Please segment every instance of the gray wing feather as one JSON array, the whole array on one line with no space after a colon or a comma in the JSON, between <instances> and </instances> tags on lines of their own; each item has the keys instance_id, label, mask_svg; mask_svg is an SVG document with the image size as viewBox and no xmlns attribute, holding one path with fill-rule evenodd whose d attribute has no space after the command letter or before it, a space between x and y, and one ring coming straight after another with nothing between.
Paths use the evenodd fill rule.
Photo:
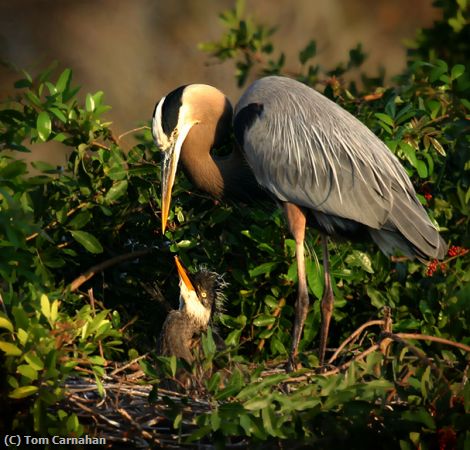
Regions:
<instances>
[{"instance_id":1,"label":"gray wing feather","mask_svg":"<svg viewBox=\"0 0 470 450\"><path fill-rule=\"evenodd\" d=\"M416 197L414 189L406 173L398 160L381 141L363 124L341 107L314 90L296 81L281 77L266 77L253 83L241 98L235 110L235 115L246 106L252 103L263 103L263 111L245 132L242 142L245 156L258 182L281 201L288 201L325 214L352 220L365 225L374 230L386 229L390 232L399 231L424 254L434 257L445 245ZM370 233L379 246L388 253L383 237Z\"/></svg>"}]
</instances>

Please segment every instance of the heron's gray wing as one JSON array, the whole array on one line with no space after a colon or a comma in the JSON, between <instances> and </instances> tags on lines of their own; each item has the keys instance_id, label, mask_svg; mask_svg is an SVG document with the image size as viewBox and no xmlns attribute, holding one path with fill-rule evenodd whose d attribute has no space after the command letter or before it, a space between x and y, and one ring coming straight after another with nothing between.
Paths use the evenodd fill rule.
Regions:
<instances>
[{"instance_id":1,"label":"heron's gray wing","mask_svg":"<svg viewBox=\"0 0 470 450\"><path fill-rule=\"evenodd\" d=\"M389 150L367 127L338 105L312 89L296 81L281 77L267 77L253 83L241 98L235 110L234 122L235 132L258 182L281 201L289 201L329 216L352 220L377 230L385 226L393 230L397 230L425 253L431 255L438 245L439 236L416 197L413 187L406 173L397 159Z\"/></svg>"}]
</instances>

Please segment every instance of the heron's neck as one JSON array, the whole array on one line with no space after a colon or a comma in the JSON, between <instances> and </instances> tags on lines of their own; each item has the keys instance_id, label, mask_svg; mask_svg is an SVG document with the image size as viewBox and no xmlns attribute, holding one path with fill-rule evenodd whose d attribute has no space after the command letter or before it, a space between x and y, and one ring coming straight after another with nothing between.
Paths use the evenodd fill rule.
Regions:
<instances>
[{"instance_id":1,"label":"heron's neck","mask_svg":"<svg viewBox=\"0 0 470 450\"><path fill-rule=\"evenodd\" d=\"M197 125L192 128L183 145L180 158L186 172L194 184L200 189L206 192L216 198L229 197L233 197L237 198L246 196L246 192L253 183L256 183L253 176L238 147L234 144L230 154L225 156L218 156L210 154L212 147L218 145L214 140L213 133L208 133L206 129L201 125ZM218 142L224 142L223 138L218 137Z\"/></svg>"}]
</instances>

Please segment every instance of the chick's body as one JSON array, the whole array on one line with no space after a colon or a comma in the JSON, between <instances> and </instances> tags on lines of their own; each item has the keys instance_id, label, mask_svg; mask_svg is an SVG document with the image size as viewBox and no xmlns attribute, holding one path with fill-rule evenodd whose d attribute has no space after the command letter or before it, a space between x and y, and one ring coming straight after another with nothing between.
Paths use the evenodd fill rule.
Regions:
<instances>
[{"instance_id":1,"label":"chick's body","mask_svg":"<svg viewBox=\"0 0 470 450\"><path fill-rule=\"evenodd\" d=\"M190 277L193 289L189 288L181 279L180 284L180 306L178 310L171 311L164 322L159 339L158 352L161 356L175 356L183 359L190 364L194 361L196 352L200 349L200 337L208 328L211 323L214 313L217 308L217 300L219 295L218 288L221 282L219 277L216 273L203 269Z\"/></svg>"}]
</instances>

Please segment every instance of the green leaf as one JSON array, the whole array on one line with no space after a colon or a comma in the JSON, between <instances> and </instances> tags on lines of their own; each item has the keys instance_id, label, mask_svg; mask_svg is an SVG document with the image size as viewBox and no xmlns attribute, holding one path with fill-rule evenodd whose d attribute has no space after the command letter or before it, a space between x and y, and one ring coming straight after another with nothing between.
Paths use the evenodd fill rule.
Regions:
<instances>
[{"instance_id":1,"label":"green leaf","mask_svg":"<svg viewBox=\"0 0 470 450\"><path fill-rule=\"evenodd\" d=\"M359 267L369 273L374 273L371 260L368 254L357 250L353 250L353 252L349 254L346 258L346 263L351 265L354 267Z\"/></svg>"},{"instance_id":2,"label":"green leaf","mask_svg":"<svg viewBox=\"0 0 470 450\"><path fill-rule=\"evenodd\" d=\"M215 372L206 384L208 391L214 393L218 388L220 384L221 380L221 376L220 372Z\"/></svg>"},{"instance_id":3,"label":"green leaf","mask_svg":"<svg viewBox=\"0 0 470 450\"><path fill-rule=\"evenodd\" d=\"M18 89L24 88L28 88L32 86L32 84L31 80L29 80L25 78L26 79L22 79L18 80L14 83L14 87Z\"/></svg>"},{"instance_id":4,"label":"green leaf","mask_svg":"<svg viewBox=\"0 0 470 450\"><path fill-rule=\"evenodd\" d=\"M15 345L11 343L3 341L0 341L0 350L1 350L8 356L20 356L22 353L21 349Z\"/></svg>"},{"instance_id":5,"label":"green leaf","mask_svg":"<svg viewBox=\"0 0 470 450\"><path fill-rule=\"evenodd\" d=\"M254 278L260 275L269 273L280 263L276 262L268 262L262 264L258 266L253 269L249 270L249 274L251 278Z\"/></svg>"},{"instance_id":6,"label":"green leaf","mask_svg":"<svg viewBox=\"0 0 470 450\"><path fill-rule=\"evenodd\" d=\"M380 120L389 125L393 127L394 126L394 122L393 118L386 114L382 113L375 113L375 116Z\"/></svg>"},{"instance_id":7,"label":"green leaf","mask_svg":"<svg viewBox=\"0 0 470 450\"><path fill-rule=\"evenodd\" d=\"M9 395L10 398L19 399L24 398L30 396L34 394L38 391L38 387L36 386L30 385L28 386L23 386L16 389L12 391Z\"/></svg>"},{"instance_id":8,"label":"green leaf","mask_svg":"<svg viewBox=\"0 0 470 450\"><path fill-rule=\"evenodd\" d=\"M49 320L50 318L50 302L48 298L44 293L42 296L41 294L40 304L41 302L41 311L44 316Z\"/></svg>"},{"instance_id":9,"label":"green leaf","mask_svg":"<svg viewBox=\"0 0 470 450\"><path fill-rule=\"evenodd\" d=\"M56 107L51 107L47 109L49 110L48 111L55 115L61 122L65 123L67 122L67 118L65 114L59 109Z\"/></svg>"},{"instance_id":10,"label":"green leaf","mask_svg":"<svg viewBox=\"0 0 470 450\"><path fill-rule=\"evenodd\" d=\"M84 247L88 251L95 254L103 252L103 248L97 238L91 234L87 232L78 230L69 230L73 238Z\"/></svg>"},{"instance_id":11,"label":"green leaf","mask_svg":"<svg viewBox=\"0 0 470 450\"><path fill-rule=\"evenodd\" d=\"M34 368L29 365L19 365L17 368L17 373L18 373L32 381L37 379L38 377L38 373Z\"/></svg>"},{"instance_id":12,"label":"green leaf","mask_svg":"<svg viewBox=\"0 0 470 450\"><path fill-rule=\"evenodd\" d=\"M277 319L273 316L267 314L263 314L259 316L253 321L254 325L258 327L263 327L274 324L276 320Z\"/></svg>"},{"instance_id":13,"label":"green leaf","mask_svg":"<svg viewBox=\"0 0 470 450\"><path fill-rule=\"evenodd\" d=\"M312 39L307 45L299 54L299 60L301 64L305 64L308 60L315 56L316 52L316 42Z\"/></svg>"},{"instance_id":14,"label":"green leaf","mask_svg":"<svg viewBox=\"0 0 470 450\"><path fill-rule=\"evenodd\" d=\"M31 164L34 168L42 172L57 172L57 171L56 167L46 162L40 161L33 161Z\"/></svg>"},{"instance_id":15,"label":"green leaf","mask_svg":"<svg viewBox=\"0 0 470 450\"><path fill-rule=\"evenodd\" d=\"M41 111L43 112L40 112L37 118L37 122L36 124L39 137L43 142L47 141L50 135L51 131L51 120L49 114L45 111Z\"/></svg>"},{"instance_id":16,"label":"green leaf","mask_svg":"<svg viewBox=\"0 0 470 450\"><path fill-rule=\"evenodd\" d=\"M372 305L379 309L380 309L387 305L388 304L383 294L376 289L370 286L367 286L366 291L368 296L370 297Z\"/></svg>"},{"instance_id":17,"label":"green leaf","mask_svg":"<svg viewBox=\"0 0 470 450\"><path fill-rule=\"evenodd\" d=\"M27 172L27 166L24 162L19 160L16 160L9 163L4 167L0 169L0 177L7 180L14 178Z\"/></svg>"},{"instance_id":18,"label":"green leaf","mask_svg":"<svg viewBox=\"0 0 470 450\"><path fill-rule=\"evenodd\" d=\"M175 356L173 354L169 359L171 373L174 378L176 376L177 364L177 360Z\"/></svg>"},{"instance_id":19,"label":"green leaf","mask_svg":"<svg viewBox=\"0 0 470 450\"><path fill-rule=\"evenodd\" d=\"M416 168L421 179L422 178L427 178L428 176L428 170L427 166L425 162L421 160L417 160L416 164Z\"/></svg>"},{"instance_id":20,"label":"green leaf","mask_svg":"<svg viewBox=\"0 0 470 450\"><path fill-rule=\"evenodd\" d=\"M465 66L461 64L457 64L452 67L451 73L451 77L454 81L455 80L461 76L465 71Z\"/></svg>"},{"instance_id":21,"label":"green leaf","mask_svg":"<svg viewBox=\"0 0 470 450\"><path fill-rule=\"evenodd\" d=\"M89 92L86 96L86 100L85 105L87 113L88 112L93 112L95 108L95 101L93 97Z\"/></svg>"},{"instance_id":22,"label":"green leaf","mask_svg":"<svg viewBox=\"0 0 470 450\"><path fill-rule=\"evenodd\" d=\"M68 223L68 227L75 229L75 230L83 228L91 219L92 218L92 214L88 211L83 211L78 214Z\"/></svg>"},{"instance_id":23,"label":"green leaf","mask_svg":"<svg viewBox=\"0 0 470 450\"><path fill-rule=\"evenodd\" d=\"M411 410L405 411L402 414L403 419L408 421L421 423L431 430L434 430L436 426L433 417L423 408L419 408L418 410L414 411Z\"/></svg>"},{"instance_id":24,"label":"green leaf","mask_svg":"<svg viewBox=\"0 0 470 450\"><path fill-rule=\"evenodd\" d=\"M414 167L416 167L418 163L417 160L415 149L409 144L402 142L400 142L400 148L403 152L406 157L412 165Z\"/></svg>"},{"instance_id":25,"label":"green leaf","mask_svg":"<svg viewBox=\"0 0 470 450\"><path fill-rule=\"evenodd\" d=\"M122 196L127 192L128 185L128 181L126 180L122 180L114 183L107 193L105 197L106 202L111 202L115 201Z\"/></svg>"},{"instance_id":26,"label":"green leaf","mask_svg":"<svg viewBox=\"0 0 470 450\"><path fill-rule=\"evenodd\" d=\"M58 82L57 80L56 87L58 92L63 92L68 89L71 80L72 74L72 73L71 69L67 68L62 73L59 77Z\"/></svg>"},{"instance_id":27,"label":"green leaf","mask_svg":"<svg viewBox=\"0 0 470 450\"><path fill-rule=\"evenodd\" d=\"M2 328L6 329L11 332L13 332L14 328L13 329L13 324L5 317L0 316L0 328Z\"/></svg>"},{"instance_id":28,"label":"green leaf","mask_svg":"<svg viewBox=\"0 0 470 450\"><path fill-rule=\"evenodd\" d=\"M27 353L24 356L25 361L35 370L38 371L43 369L44 368L44 364L42 360L36 354L31 351Z\"/></svg>"},{"instance_id":29,"label":"green leaf","mask_svg":"<svg viewBox=\"0 0 470 450\"><path fill-rule=\"evenodd\" d=\"M57 321L58 315L59 300L55 300L52 302L51 309L50 320L53 322Z\"/></svg>"}]
</instances>

